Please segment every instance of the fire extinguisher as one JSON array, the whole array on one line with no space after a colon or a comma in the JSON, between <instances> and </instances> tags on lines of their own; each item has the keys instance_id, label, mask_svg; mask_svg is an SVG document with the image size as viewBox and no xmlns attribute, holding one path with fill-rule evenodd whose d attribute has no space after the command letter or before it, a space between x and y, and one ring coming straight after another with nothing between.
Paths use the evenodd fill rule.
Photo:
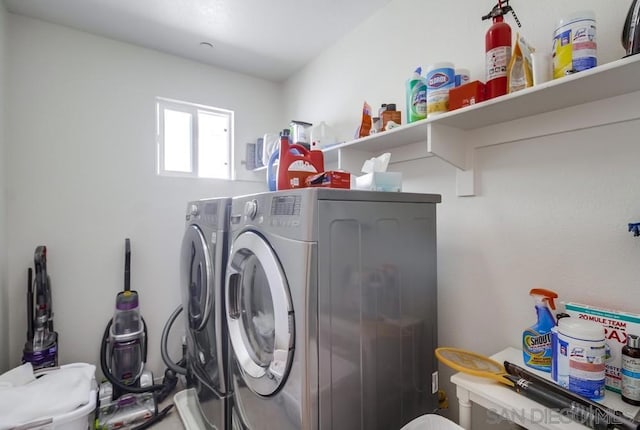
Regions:
<instances>
[{"instance_id":1,"label":"fire extinguisher","mask_svg":"<svg viewBox=\"0 0 640 430\"><path fill-rule=\"evenodd\" d=\"M482 20L492 19L493 23L487 32L485 38L485 49L486 59L485 63L486 77L485 95L487 100L507 93L507 69L511 56L511 28L504 20L504 15L511 11L518 26L521 27L520 22L509 4L509 0L498 0L498 2L488 14L482 17Z\"/></svg>"}]
</instances>

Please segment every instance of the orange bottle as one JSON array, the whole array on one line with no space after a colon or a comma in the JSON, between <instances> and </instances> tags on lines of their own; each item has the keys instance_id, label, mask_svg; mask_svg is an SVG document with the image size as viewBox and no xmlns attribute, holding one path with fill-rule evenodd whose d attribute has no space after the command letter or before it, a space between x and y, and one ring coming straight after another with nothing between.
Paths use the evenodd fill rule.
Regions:
<instances>
[{"instance_id":1,"label":"orange bottle","mask_svg":"<svg viewBox=\"0 0 640 430\"><path fill-rule=\"evenodd\" d=\"M324 171L324 159L322 151L316 150L308 150L304 146L297 144L291 144L288 136L282 135L280 141L279 162L277 172L276 189L281 190L305 187L305 177Z\"/></svg>"}]
</instances>

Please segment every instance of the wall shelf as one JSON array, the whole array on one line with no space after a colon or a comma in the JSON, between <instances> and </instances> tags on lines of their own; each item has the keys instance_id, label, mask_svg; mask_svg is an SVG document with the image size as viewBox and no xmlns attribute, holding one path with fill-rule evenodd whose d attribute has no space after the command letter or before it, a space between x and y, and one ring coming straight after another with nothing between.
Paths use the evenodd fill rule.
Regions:
<instances>
[{"instance_id":1,"label":"wall shelf","mask_svg":"<svg viewBox=\"0 0 640 430\"><path fill-rule=\"evenodd\" d=\"M622 59L566 77L554 80L517 92L380 133L324 149L325 155L331 157L337 153L338 167L355 172L359 171L363 161L384 152L392 152L392 162L405 161L433 156L439 157L458 169L457 193L461 196L475 196L473 153L476 148L631 120L640 118L640 96L631 93L640 92L640 54Z\"/></svg>"}]
</instances>

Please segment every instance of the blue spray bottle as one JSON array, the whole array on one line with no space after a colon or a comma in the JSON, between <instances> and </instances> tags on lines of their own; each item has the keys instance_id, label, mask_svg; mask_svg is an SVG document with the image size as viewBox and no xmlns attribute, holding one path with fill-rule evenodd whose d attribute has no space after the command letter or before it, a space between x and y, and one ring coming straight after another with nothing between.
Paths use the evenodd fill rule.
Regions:
<instances>
[{"instance_id":1,"label":"blue spray bottle","mask_svg":"<svg viewBox=\"0 0 640 430\"><path fill-rule=\"evenodd\" d=\"M552 329L556 324L554 316L552 312L555 308L554 300L558 297L557 293L546 289L540 289L536 288L530 290L530 295L535 298L536 302L535 307L537 315L537 323L523 331L522 339L523 358L526 365L535 369L548 372L551 372L552 356Z\"/></svg>"}]
</instances>

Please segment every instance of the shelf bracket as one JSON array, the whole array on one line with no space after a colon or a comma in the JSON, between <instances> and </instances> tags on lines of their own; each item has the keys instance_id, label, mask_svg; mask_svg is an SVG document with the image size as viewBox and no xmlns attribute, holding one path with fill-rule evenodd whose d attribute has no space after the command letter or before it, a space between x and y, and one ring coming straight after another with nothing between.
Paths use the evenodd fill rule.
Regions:
<instances>
[{"instance_id":1,"label":"shelf bracket","mask_svg":"<svg viewBox=\"0 0 640 430\"><path fill-rule=\"evenodd\" d=\"M450 164L456 168L456 194L459 196L475 196L474 153L471 132L441 124L430 123L427 129L427 137L428 151L437 157Z\"/></svg>"},{"instance_id":2,"label":"shelf bracket","mask_svg":"<svg viewBox=\"0 0 640 430\"><path fill-rule=\"evenodd\" d=\"M427 142L428 152L459 169L464 170L470 167L466 165L467 159L466 152L467 143L471 141L471 137L469 132L442 124L430 123L427 129Z\"/></svg>"},{"instance_id":3,"label":"shelf bracket","mask_svg":"<svg viewBox=\"0 0 640 430\"><path fill-rule=\"evenodd\" d=\"M470 197L476 195L475 180L475 171L473 167L469 167L465 170L459 169L456 170L456 195L460 197ZM471 145L467 145L466 152L466 166L474 166L475 148Z\"/></svg>"}]
</instances>

